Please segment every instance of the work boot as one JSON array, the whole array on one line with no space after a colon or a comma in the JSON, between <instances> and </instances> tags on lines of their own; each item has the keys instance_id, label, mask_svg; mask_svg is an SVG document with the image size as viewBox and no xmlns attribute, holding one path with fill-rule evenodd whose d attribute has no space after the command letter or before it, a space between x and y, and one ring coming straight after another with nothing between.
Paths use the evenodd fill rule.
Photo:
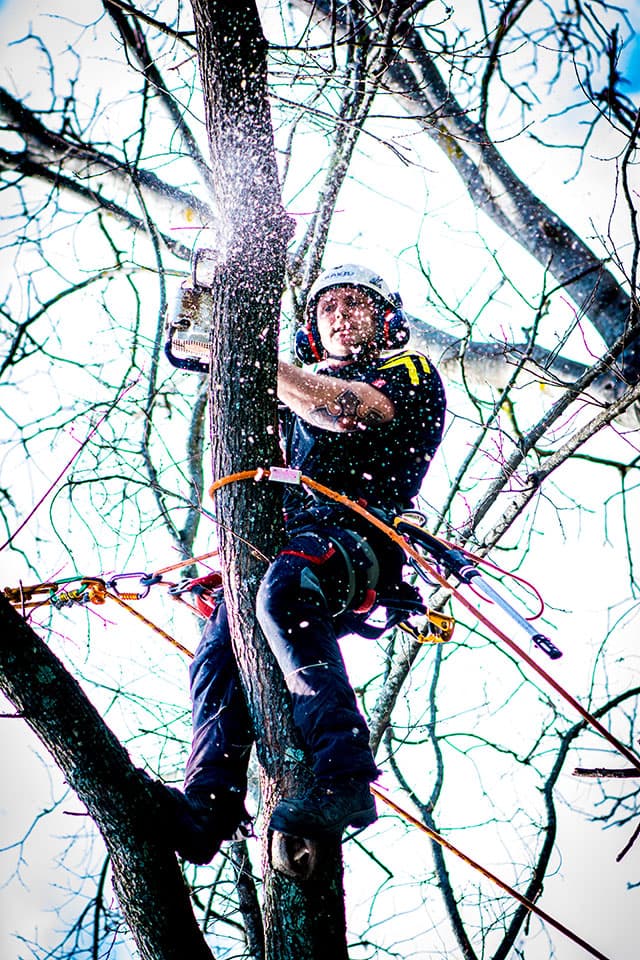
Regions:
<instances>
[{"instance_id":1,"label":"work boot","mask_svg":"<svg viewBox=\"0 0 640 960\"><path fill-rule=\"evenodd\" d=\"M167 787L172 802L171 821L169 828L172 832L172 842L177 853L185 860L200 865L209 863L220 849L222 842L233 838L243 823L248 823L249 817L245 809L242 794L227 788L202 791L188 790L185 794L175 788Z\"/></svg>"},{"instance_id":2,"label":"work boot","mask_svg":"<svg viewBox=\"0 0 640 960\"><path fill-rule=\"evenodd\" d=\"M364 828L377 820L375 801L369 787L369 781L357 778L345 778L338 780L317 782L308 792L299 798L284 798L275 806L270 823L270 829L285 834L311 839L338 838L348 826Z\"/></svg>"}]
</instances>

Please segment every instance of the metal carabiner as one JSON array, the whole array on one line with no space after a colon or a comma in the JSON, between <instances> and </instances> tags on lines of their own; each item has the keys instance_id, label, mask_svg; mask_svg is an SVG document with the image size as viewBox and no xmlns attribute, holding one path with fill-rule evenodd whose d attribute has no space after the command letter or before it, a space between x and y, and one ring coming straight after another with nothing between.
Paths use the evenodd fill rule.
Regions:
<instances>
[{"instance_id":1,"label":"metal carabiner","mask_svg":"<svg viewBox=\"0 0 640 960\"><path fill-rule=\"evenodd\" d=\"M106 582L107 588L113 591L118 596L122 596L117 585L119 580L130 579L138 579L144 591L137 594L136 599L143 599L149 594L151 586L155 583L160 582L161 578L142 572L136 572L132 573L122 573L114 576Z\"/></svg>"}]
</instances>

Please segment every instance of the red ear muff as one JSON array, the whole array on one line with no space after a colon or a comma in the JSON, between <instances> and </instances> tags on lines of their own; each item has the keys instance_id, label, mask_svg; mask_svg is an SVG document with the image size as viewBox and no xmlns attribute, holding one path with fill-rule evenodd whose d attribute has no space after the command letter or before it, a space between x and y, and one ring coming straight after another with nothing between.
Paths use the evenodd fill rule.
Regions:
<instances>
[{"instance_id":1,"label":"red ear muff","mask_svg":"<svg viewBox=\"0 0 640 960\"><path fill-rule=\"evenodd\" d=\"M297 359L303 364L310 364L321 361L326 355L315 326L316 325L309 321L303 326L298 328L295 335L294 346L294 351Z\"/></svg>"},{"instance_id":2,"label":"red ear muff","mask_svg":"<svg viewBox=\"0 0 640 960\"><path fill-rule=\"evenodd\" d=\"M402 308L393 310L386 310L383 315L379 334L380 344L383 349L391 349L400 347L408 342L410 335L410 331L408 319Z\"/></svg>"},{"instance_id":3,"label":"red ear muff","mask_svg":"<svg viewBox=\"0 0 640 960\"><path fill-rule=\"evenodd\" d=\"M394 293L383 299L368 287L363 288L373 297L376 308L376 341L380 349L397 349L408 342L410 335L409 320L402 308L402 301L399 293ZM322 361L328 356L322 344L315 318L317 295L307 302L307 318L305 324L296 331L294 342L295 357L303 364L310 364Z\"/></svg>"},{"instance_id":4,"label":"red ear muff","mask_svg":"<svg viewBox=\"0 0 640 960\"><path fill-rule=\"evenodd\" d=\"M384 315L383 319L382 334L382 342L384 346L387 346L389 342L390 330L390 322L391 312L389 312Z\"/></svg>"}]
</instances>

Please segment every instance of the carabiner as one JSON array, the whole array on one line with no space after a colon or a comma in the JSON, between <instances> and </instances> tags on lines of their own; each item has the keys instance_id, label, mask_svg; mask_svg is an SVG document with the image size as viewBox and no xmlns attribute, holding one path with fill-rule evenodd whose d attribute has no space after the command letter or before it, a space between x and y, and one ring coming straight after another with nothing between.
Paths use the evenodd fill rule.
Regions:
<instances>
[{"instance_id":1,"label":"carabiner","mask_svg":"<svg viewBox=\"0 0 640 960\"><path fill-rule=\"evenodd\" d=\"M127 573L117 574L106 582L107 588L113 591L118 596L122 595L117 586L119 580L130 579L137 578L144 589L144 592L138 593L136 599L143 599L149 594L151 585L158 582L161 579L144 572L137 572L133 573Z\"/></svg>"}]
</instances>

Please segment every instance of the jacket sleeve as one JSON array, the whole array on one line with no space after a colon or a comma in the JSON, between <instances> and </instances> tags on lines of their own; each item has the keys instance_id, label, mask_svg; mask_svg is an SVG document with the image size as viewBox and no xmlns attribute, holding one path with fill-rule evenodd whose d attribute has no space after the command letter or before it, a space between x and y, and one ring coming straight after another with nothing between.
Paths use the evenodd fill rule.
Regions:
<instances>
[{"instance_id":1,"label":"jacket sleeve","mask_svg":"<svg viewBox=\"0 0 640 960\"><path fill-rule=\"evenodd\" d=\"M407 351L384 359L377 366L377 379L371 384L386 394L394 402L395 411L394 422L395 428L404 430L409 436L418 434L427 435L429 444L435 450L441 440L446 410L446 399L441 379L436 369L427 357L420 353Z\"/></svg>"}]
</instances>

